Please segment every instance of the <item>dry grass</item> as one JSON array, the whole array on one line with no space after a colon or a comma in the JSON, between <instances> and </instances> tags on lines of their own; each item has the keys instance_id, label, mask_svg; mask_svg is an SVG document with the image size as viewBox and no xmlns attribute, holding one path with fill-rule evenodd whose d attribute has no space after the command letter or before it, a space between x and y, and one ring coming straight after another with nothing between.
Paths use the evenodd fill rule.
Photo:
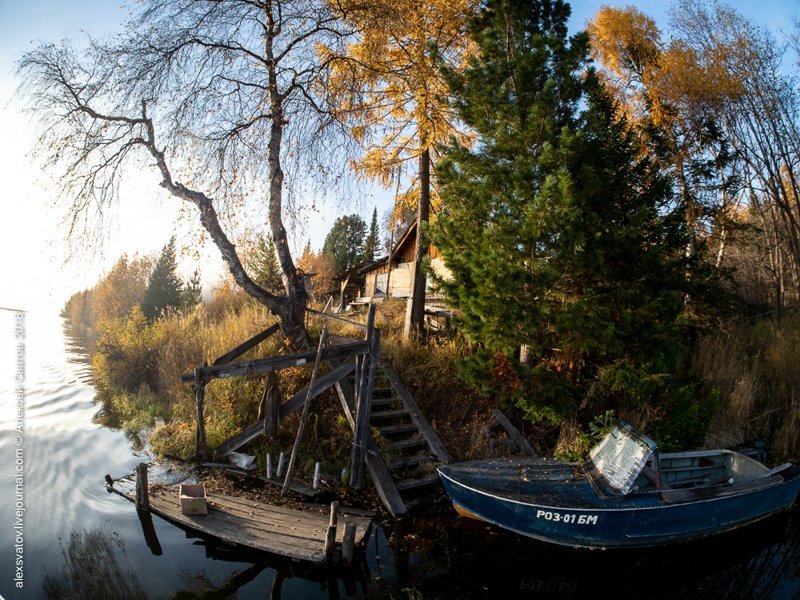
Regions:
<instances>
[{"instance_id":1,"label":"dry grass","mask_svg":"<svg viewBox=\"0 0 800 600\"><path fill-rule=\"evenodd\" d=\"M789 316L780 321L765 321L739 325L729 331L701 339L694 357L693 370L709 389L717 389L720 394L720 407L712 422L706 441L707 446L733 447L751 443L759 439L766 440L773 455L777 458L797 459L800 455L800 368L800 316Z\"/></svg>"}]
</instances>

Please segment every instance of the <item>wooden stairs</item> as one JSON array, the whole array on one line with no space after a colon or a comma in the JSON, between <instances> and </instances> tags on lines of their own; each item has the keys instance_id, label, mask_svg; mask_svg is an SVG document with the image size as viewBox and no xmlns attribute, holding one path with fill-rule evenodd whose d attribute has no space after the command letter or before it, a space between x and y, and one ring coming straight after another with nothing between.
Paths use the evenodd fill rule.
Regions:
<instances>
[{"instance_id":1,"label":"wooden stairs","mask_svg":"<svg viewBox=\"0 0 800 600\"><path fill-rule=\"evenodd\" d=\"M450 462L451 457L414 400L393 369L379 360L376 371L375 386L372 397L372 405L366 461L369 472L384 505L395 516L401 516L410 509L432 502L442 497L436 466ZM353 377L340 381L336 387L342 405L352 427L355 423L353 405Z\"/></svg>"}]
</instances>

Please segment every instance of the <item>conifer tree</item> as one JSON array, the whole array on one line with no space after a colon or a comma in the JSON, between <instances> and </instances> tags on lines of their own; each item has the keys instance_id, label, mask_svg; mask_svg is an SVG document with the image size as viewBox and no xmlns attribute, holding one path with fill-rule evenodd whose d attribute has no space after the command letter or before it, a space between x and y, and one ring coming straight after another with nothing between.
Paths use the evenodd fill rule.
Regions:
<instances>
[{"instance_id":1,"label":"conifer tree","mask_svg":"<svg viewBox=\"0 0 800 600\"><path fill-rule=\"evenodd\" d=\"M259 235L256 245L252 262L251 268L253 275L253 280L261 287L271 293L277 295L284 289L280 266L277 257L275 250L274 243L270 235Z\"/></svg>"},{"instance_id":2,"label":"conifer tree","mask_svg":"<svg viewBox=\"0 0 800 600\"><path fill-rule=\"evenodd\" d=\"M374 260L381 252L380 236L378 223L377 208L374 208L372 218L370 225L369 232L365 241L364 258L366 260Z\"/></svg>"},{"instance_id":3,"label":"conifer tree","mask_svg":"<svg viewBox=\"0 0 800 600\"><path fill-rule=\"evenodd\" d=\"M177 267L175 245L174 235L162 250L148 281L148 285L141 305L142 311L148 320L152 320L159 316L163 311L169 308L181 308L183 299L183 284L177 273Z\"/></svg>"},{"instance_id":4,"label":"conifer tree","mask_svg":"<svg viewBox=\"0 0 800 600\"><path fill-rule=\"evenodd\" d=\"M445 209L431 230L453 278L439 282L459 312L461 330L481 347L466 373L487 388L520 404L530 418L556 422L580 405L606 409L654 397L676 367L681 344L677 324L683 303L686 231L670 197L669 183L639 151L625 124L616 118L614 104L588 68L586 34L567 37L568 5L558 0L488 0L470 30L480 50L463 74L448 73L461 119L476 131L480 142L472 149L453 143L437 171ZM522 346L528 350L528 364L521 363L517 353ZM579 113L581 99L589 108Z\"/></svg>"},{"instance_id":5,"label":"conifer tree","mask_svg":"<svg viewBox=\"0 0 800 600\"><path fill-rule=\"evenodd\" d=\"M327 254L332 258L336 271L340 272L356 265L364 259L365 249L366 225L359 215L353 214L337 218L326 238L323 247L323 253Z\"/></svg>"},{"instance_id":6,"label":"conifer tree","mask_svg":"<svg viewBox=\"0 0 800 600\"><path fill-rule=\"evenodd\" d=\"M192 276L188 281L184 283L182 290L182 295L181 308L185 310L191 309L202 301L202 288L199 270L195 269Z\"/></svg>"}]
</instances>

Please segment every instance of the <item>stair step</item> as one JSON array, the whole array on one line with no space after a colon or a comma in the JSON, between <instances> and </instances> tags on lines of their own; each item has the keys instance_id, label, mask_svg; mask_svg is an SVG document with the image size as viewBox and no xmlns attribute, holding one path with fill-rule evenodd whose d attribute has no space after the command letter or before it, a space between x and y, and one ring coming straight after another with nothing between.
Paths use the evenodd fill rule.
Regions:
<instances>
[{"instance_id":1,"label":"stair step","mask_svg":"<svg viewBox=\"0 0 800 600\"><path fill-rule=\"evenodd\" d=\"M393 442L389 444L389 448L395 450L413 448L419 447L426 446L426 442L424 438L420 437L412 437L406 439Z\"/></svg>"},{"instance_id":2,"label":"stair step","mask_svg":"<svg viewBox=\"0 0 800 600\"><path fill-rule=\"evenodd\" d=\"M373 391L373 397L378 397L382 398L393 395L394 390L390 387L382 387L380 388L375 388Z\"/></svg>"},{"instance_id":3,"label":"stair step","mask_svg":"<svg viewBox=\"0 0 800 600\"><path fill-rule=\"evenodd\" d=\"M395 410L375 411L371 412L371 420L377 420L395 418L404 417L409 415L408 411L404 409L399 409Z\"/></svg>"},{"instance_id":4,"label":"stair step","mask_svg":"<svg viewBox=\"0 0 800 600\"><path fill-rule=\"evenodd\" d=\"M432 458L428 453L410 456L405 458L398 459L388 464L388 468L391 470L396 470L401 468L413 466L428 462L432 462Z\"/></svg>"},{"instance_id":5,"label":"stair step","mask_svg":"<svg viewBox=\"0 0 800 600\"><path fill-rule=\"evenodd\" d=\"M389 406L395 404L400 404L400 399L396 397L392 396L387 398L373 398L372 405L374 407Z\"/></svg>"},{"instance_id":6,"label":"stair step","mask_svg":"<svg viewBox=\"0 0 800 600\"><path fill-rule=\"evenodd\" d=\"M404 491L425 487L436 484L439 482L438 474L434 473L420 478L400 480L396 484L397 490Z\"/></svg>"},{"instance_id":7,"label":"stair step","mask_svg":"<svg viewBox=\"0 0 800 600\"><path fill-rule=\"evenodd\" d=\"M416 424L412 423L407 423L407 424L379 426L376 428L384 435L389 435L401 433L415 432L418 431Z\"/></svg>"}]
</instances>

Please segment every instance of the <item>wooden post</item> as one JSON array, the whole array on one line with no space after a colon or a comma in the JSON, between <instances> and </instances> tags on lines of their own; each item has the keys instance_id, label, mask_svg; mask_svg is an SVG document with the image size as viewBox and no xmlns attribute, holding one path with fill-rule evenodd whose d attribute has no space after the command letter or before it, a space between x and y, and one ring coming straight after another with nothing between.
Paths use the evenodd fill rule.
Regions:
<instances>
[{"instance_id":1,"label":"wooden post","mask_svg":"<svg viewBox=\"0 0 800 600\"><path fill-rule=\"evenodd\" d=\"M374 388L375 373L379 349L379 336L374 327L375 313L375 305L371 304L368 319L367 339L369 343L369 352L365 356L365 360L362 370L362 382L366 377L366 383L359 392L356 410L354 441L351 459L351 467L350 486L356 489L361 487L363 480L365 458L370 432L369 428L371 413L372 396Z\"/></svg>"},{"instance_id":2,"label":"wooden post","mask_svg":"<svg viewBox=\"0 0 800 600\"><path fill-rule=\"evenodd\" d=\"M302 411L296 437L291 454L281 494L282 496L286 494L294 471L296 460L307 419L313 388L318 374L322 351L325 346L327 335L327 330L325 326L322 331L317 353L312 373L311 380L308 387L308 391Z\"/></svg>"},{"instance_id":3,"label":"wooden post","mask_svg":"<svg viewBox=\"0 0 800 600\"><path fill-rule=\"evenodd\" d=\"M266 393L266 403L265 416L264 433L267 440L271 440L278 432L280 407L281 401L276 372L274 370L269 372Z\"/></svg>"},{"instance_id":4,"label":"wooden post","mask_svg":"<svg viewBox=\"0 0 800 600\"><path fill-rule=\"evenodd\" d=\"M324 542L324 554L327 560L331 558L335 545L338 517L338 513L339 503L335 501L331 503L330 514L330 519Z\"/></svg>"},{"instance_id":5,"label":"wooden post","mask_svg":"<svg viewBox=\"0 0 800 600\"><path fill-rule=\"evenodd\" d=\"M147 474L148 468L146 463L140 463L136 468L136 509L143 511L149 511L150 507L149 503L148 484L148 476Z\"/></svg>"},{"instance_id":6,"label":"wooden post","mask_svg":"<svg viewBox=\"0 0 800 600\"><path fill-rule=\"evenodd\" d=\"M354 544L356 531L356 527L355 523L347 521L345 525L341 549L342 559L346 565L351 565L354 552Z\"/></svg>"},{"instance_id":7,"label":"wooden post","mask_svg":"<svg viewBox=\"0 0 800 600\"><path fill-rule=\"evenodd\" d=\"M202 369L196 368L194 371L194 389L196 397L196 456L199 461L207 461L207 456L206 437L204 419L204 395L205 383L203 382Z\"/></svg>"}]
</instances>

